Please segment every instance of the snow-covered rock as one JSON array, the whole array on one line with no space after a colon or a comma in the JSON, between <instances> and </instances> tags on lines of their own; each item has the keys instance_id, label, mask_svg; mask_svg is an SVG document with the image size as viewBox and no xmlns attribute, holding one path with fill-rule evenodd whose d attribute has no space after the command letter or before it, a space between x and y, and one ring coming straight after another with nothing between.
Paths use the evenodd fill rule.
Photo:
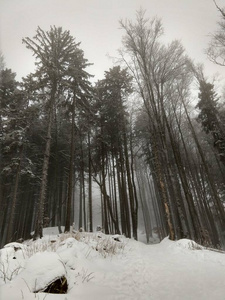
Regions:
<instances>
[{"instance_id":1,"label":"snow-covered rock","mask_svg":"<svg viewBox=\"0 0 225 300\"><path fill-rule=\"evenodd\" d=\"M28 259L23 271L18 275L18 278L22 278L25 282L29 288L30 292L36 292L45 290L48 285L57 279L62 278L60 277L66 276L66 270L64 264L60 258L58 254L51 252L45 252L43 253L35 253L32 257Z\"/></svg>"}]
</instances>

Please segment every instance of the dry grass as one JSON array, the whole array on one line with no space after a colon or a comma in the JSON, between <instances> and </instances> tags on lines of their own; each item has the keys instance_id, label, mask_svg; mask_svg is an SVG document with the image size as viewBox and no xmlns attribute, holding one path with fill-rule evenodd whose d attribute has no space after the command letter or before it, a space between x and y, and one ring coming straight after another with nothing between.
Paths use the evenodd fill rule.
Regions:
<instances>
[{"instance_id":1,"label":"dry grass","mask_svg":"<svg viewBox=\"0 0 225 300\"><path fill-rule=\"evenodd\" d=\"M120 241L114 240L114 236L110 236L100 233L94 233L96 234L85 232L79 232L72 233L74 232L60 234L56 239L51 239L43 241L40 244L39 240L27 243L27 246L25 252L25 257L30 257L38 252L50 251L48 252L56 252L59 247L69 238L73 238L79 242L86 244L90 247L90 251L93 249L97 251L104 257L106 257L110 255L114 255L120 252L124 249L125 245L124 241Z\"/></svg>"}]
</instances>

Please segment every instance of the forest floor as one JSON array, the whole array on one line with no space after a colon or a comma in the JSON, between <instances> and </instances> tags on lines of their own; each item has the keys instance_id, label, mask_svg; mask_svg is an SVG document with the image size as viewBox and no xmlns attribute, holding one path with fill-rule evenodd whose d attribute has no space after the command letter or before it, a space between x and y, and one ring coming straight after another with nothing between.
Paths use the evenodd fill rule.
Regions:
<instances>
[{"instance_id":1,"label":"forest floor","mask_svg":"<svg viewBox=\"0 0 225 300\"><path fill-rule=\"evenodd\" d=\"M186 300L225 300L225 253L209 250L202 247L190 240L184 239L174 242L166 238L160 243L152 245L148 245L118 235L114 236L106 235L100 232L93 233L55 234L55 229L49 228L43 238L36 241L26 241L22 244L14 243L9 244L0 250L0 299L9 300L17 300L21 299L54 300L60 299L65 300L114 300L133 300ZM54 294L43 292L48 285L60 277L64 287L66 277L68 285L68 290L66 294Z\"/></svg>"}]
</instances>

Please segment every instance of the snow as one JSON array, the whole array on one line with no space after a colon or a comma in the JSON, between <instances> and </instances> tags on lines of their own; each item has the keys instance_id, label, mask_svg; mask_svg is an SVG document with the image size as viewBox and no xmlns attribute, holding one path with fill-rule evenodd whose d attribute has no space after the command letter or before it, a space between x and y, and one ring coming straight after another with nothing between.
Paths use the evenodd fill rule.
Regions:
<instances>
[{"instance_id":1,"label":"snow","mask_svg":"<svg viewBox=\"0 0 225 300\"><path fill-rule=\"evenodd\" d=\"M49 283L53 282L54 280L66 275L66 270L59 256L55 253L47 252L42 253L38 253L34 254L31 258L29 258L24 268L24 271L19 274L16 280L20 280L22 278L26 283L30 291L37 292L43 290L47 287Z\"/></svg>"},{"instance_id":2,"label":"snow","mask_svg":"<svg viewBox=\"0 0 225 300\"><path fill-rule=\"evenodd\" d=\"M32 299L55 299L70 300L74 299L85 300L95 299L102 300L133 300L181 300L225 300L225 253L209 250L188 239L181 240L174 242L166 238L160 243L152 245L148 245L118 235L112 236L99 232L91 233L80 232L58 235L55 228L48 228L42 240L32 241L26 241L22 244L14 243L9 244L0 250L0 298L5 300ZM49 294L41 292L33 293L37 291L43 291L49 283L63 276L67 277L69 288L67 294Z\"/></svg>"}]
</instances>

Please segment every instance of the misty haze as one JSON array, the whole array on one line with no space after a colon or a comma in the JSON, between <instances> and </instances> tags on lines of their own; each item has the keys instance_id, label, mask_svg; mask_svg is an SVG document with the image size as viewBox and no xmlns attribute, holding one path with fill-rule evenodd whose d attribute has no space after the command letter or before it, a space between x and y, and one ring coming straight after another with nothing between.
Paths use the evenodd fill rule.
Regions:
<instances>
[{"instance_id":1,"label":"misty haze","mask_svg":"<svg viewBox=\"0 0 225 300\"><path fill-rule=\"evenodd\" d=\"M164 300L212 300L225 300L225 7L221 0L188 1L144 0L74 0L16 1L0 0L0 266L0 298L6 300L33 299Z\"/></svg>"}]
</instances>

